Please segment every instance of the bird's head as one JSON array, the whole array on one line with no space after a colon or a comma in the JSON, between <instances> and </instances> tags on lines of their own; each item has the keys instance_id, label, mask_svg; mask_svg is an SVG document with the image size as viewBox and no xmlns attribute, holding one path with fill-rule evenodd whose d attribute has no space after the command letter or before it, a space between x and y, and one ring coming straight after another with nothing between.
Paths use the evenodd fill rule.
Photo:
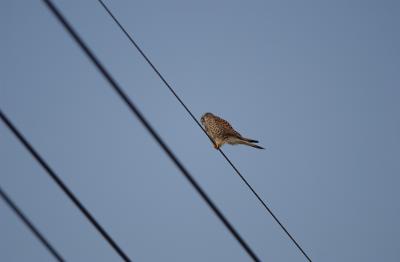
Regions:
<instances>
[{"instance_id":1,"label":"bird's head","mask_svg":"<svg viewBox=\"0 0 400 262\"><path fill-rule=\"evenodd\" d=\"M207 118L213 116L211 113L208 112L204 114L201 118L201 122L204 127L205 124L205 120L206 122Z\"/></svg>"}]
</instances>

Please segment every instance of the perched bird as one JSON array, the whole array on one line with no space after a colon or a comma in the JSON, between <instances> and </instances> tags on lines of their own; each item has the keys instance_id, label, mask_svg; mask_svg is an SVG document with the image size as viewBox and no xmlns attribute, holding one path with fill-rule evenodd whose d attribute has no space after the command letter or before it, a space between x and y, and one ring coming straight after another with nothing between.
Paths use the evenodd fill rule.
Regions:
<instances>
[{"instance_id":1,"label":"perched bird","mask_svg":"<svg viewBox=\"0 0 400 262\"><path fill-rule=\"evenodd\" d=\"M207 134L211 137L214 142L214 148L219 149L223 144L227 143L233 145L238 144L242 144L246 145L260 149L264 149L264 148L253 143L258 143L258 140L249 139L242 136L236 131L233 128L227 121L221 118L210 113L205 113L201 118L201 122L204 127Z\"/></svg>"}]
</instances>

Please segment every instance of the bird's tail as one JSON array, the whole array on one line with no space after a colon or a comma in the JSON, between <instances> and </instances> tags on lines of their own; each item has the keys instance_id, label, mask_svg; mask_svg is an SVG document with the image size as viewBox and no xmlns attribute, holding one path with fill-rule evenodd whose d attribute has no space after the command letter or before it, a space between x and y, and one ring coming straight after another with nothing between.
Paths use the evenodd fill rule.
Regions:
<instances>
[{"instance_id":1,"label":"bird's tail","mask_svg":"<svg viewBox=\"0 0 400 262\"><path fill-rule=\"evenodd\" d=\"M258 145L256 145L247 141L243 140L241 141L243 141L242 144L245 145L254 147L260 149L266 149Z\"/></svg>"},{"instance_id":2,"label":"bird's tail","mask_svg":"<svg viewBox=\"0 0 400 262\"><path fill-rule=\"evenodd\" d=\"M242 138L238 138L232 139L235 141L231 141L231 144L241 144L246 145L259 149L266 149L262 147L255 144L253 143L258 143L258 141L256 140L246 138L240 137Z\"/></svg>"},{"instance_id":3,"label":"bird's tail","mask_svg":"<svg viewBox=\"0 0 400 262\"><path fill-rule=\"evenodd\" d=\"M248 142L253 143L258 143L259 141L247 138L242 137L242 139Z\"/></svg>"}]
</instances>

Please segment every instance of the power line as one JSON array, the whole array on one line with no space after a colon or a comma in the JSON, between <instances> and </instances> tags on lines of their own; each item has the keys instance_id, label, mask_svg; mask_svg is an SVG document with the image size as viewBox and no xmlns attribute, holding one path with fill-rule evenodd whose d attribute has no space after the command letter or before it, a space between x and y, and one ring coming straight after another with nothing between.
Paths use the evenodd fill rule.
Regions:
<instances>
[{"instance_id":1,"label":"power line","mask_svg":"<svg viewBox=\"0 0 400 262\"><path fill-rule=\"evenodd\" d=\"M188 113L197 124L204 133L205 133L213 144L214 142L211 137L210 137L190 110L180 98L177 94L146 55L139 46L125 29L116 18L110 10L105 4L102 0L98 0L98 1L112 18L115 22L138 51L159 77L162 81ZM243 176L228 157L227 157L220 147L218 150L225 159L229 164L235 171L251 191L269 213L279 225L296 246L307 259L311 262L310 258L303 249L280 221L273 212L261 198Z\"/></svg>"},{"instance_id":2,"label":"power line","mask_svg":"<svg viewBox=\"0 0 400 262\"><path fill-rule=\"evenodd\" d=\"M60 12L50 0L43 0L43 1L63 26L66 30L97 68L108 82L112 88L128 107L131 111L139 120L168 156L203 199L230 232L254 261L260 261L260 260L236 230L209 197L201 187L174 154L162 139L144 116L117 83L111 75L92 52L63 16Z\"/></svg>"},{"instance_id":3,"label":"power line","mask_svg":"<svg viewBox=\"0 0 400 262\"><path fill-rule=\"evenodd\" d=\"M53 180L70 199L76 206L85 216L97 230L102 236L111 246L118 254L124 261L131 261L129 258L117 244L105 230L90 213L79 200L53 170L40 155L33 147L29 142L18 130L12 123L4 113L0 110L0 117L5 124L12 132L36 160Z\"/></svg>"},{"instance_id":4,"label":"power line","mask_svg":"<svg viewBox=\"0 0 400 262\"><path fill-rule=\"evenodd\" d=\"M30 230L39 240L53 256L57 261L61 262L65 261L63 258L43 235L20 209L3 190L0 185L0 195L3 199L4 201L14 212L23 222Z\"/></svg>"}]
</instances>

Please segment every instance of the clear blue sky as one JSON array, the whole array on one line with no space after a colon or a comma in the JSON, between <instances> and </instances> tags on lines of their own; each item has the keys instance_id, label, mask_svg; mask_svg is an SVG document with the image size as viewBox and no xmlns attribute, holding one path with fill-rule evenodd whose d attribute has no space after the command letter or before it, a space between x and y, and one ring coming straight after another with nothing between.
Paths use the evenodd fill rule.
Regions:
<instances>
[{"instance_id":1,"label":"clear blue sky","mask_svg":"<svg viewBox=\"0 0 400 262\"><path fill-rule=\"evenodd\" d=\"M259 140L268 150L262 151L242 146L223 146L226 153L315 261L400 261L400 116L400 3L396 1L149 1L123 0L106 2L198 118L207 110L226 118L244 135ZM99 73L40 1L0 1L0 106L9 116L71 189L134 261L249 261L246 254L173 165L137 120L120 101ZM263 261L306 261L254 197L136 51L96 1L55 1L67 17L185 165ZM31 157L4 125L0 123L0 184L68 261L119 261L119 258ZM0 261L52 261L52 257L0 200Z\"/></svg>"}]
</instances>

